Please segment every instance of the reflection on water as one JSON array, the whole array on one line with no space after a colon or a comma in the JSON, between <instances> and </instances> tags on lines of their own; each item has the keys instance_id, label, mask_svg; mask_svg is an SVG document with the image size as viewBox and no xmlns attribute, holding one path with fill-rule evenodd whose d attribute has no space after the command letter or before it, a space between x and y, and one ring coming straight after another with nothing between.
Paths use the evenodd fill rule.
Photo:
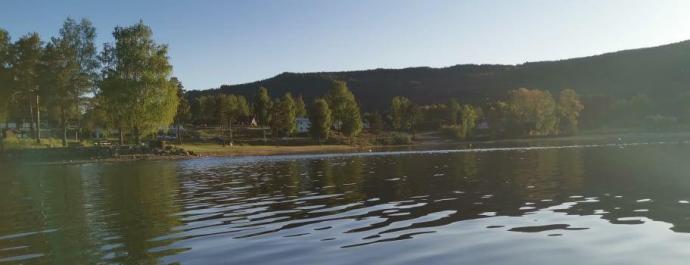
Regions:
<instances>
[{"instance_id":1,"label":"reflection on water","mask_svg":"<svg viewBox=\"0 0 690 265\"><path fill-rule=\"evenodd\" d=\"M562 148L493 150L489 152L406 152L383 155L359 154L343 156L293 156L262 158L211 158L195 160L54 166L3 165L0 180L0 263L71 264L109 263L114 264L240 264L369 263L409 264L430 263L507 264L576 264L587 258L589 263L682 263L690 250L690 146L684 143L644 144Z\"/></svg>"}]
</instances>

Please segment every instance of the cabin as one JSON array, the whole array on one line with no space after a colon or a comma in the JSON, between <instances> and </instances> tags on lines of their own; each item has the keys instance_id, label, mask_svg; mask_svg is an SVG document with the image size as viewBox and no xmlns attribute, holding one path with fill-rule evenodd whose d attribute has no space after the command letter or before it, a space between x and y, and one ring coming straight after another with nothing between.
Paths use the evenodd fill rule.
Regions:
<instances>
[{"instance_id":1,"label":"cabin","mask_svg":"<svg viewBox=\"0 0 690 265\"><path fill-rule=\"evenodd\" d=\"M296 120L296 128L297 133L304 133L308 132L311 126L311 124L310 120L306 117L297 117Z\"/></svg>"}]
</instances>

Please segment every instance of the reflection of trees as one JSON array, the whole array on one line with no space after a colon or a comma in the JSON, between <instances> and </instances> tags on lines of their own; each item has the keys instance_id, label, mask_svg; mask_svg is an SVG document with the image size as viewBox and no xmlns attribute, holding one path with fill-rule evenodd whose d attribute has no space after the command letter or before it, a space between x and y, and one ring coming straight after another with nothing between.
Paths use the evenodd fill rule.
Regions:
<instances>
[{"instance_id":1,"label":"reflection of trees","mask_svg":"<svg viewBox=\"0 0 690 265\"><path fill-rule=\"evenodd\" d=\"M500 164L507 164L508 168L512 168L512 172L505 172L506 176L510 176L514 184L509 188L523 198L534 201L546 199L555 199L564 192L568 191L572 192L580 189L584 177L583 160L582 155L583 149L577 148L573 149L550 149L529 151L517 153L520 155L506 161L501 161Z\"/></svg>"},{"instance_id":2,"label":"reflection of trees","mask_svg":"<svg viewBox=\"0 0 690 265\"><path fill-rule=\"evenodd\" d=\"M161 241L151 241L153 238L167 234L175 227L181 223L175 214L180 210L175 202L179 188L175 164L166 162L156 163L146 162L148 163L131 163L124 172L121 166L104 166L101 173L104 196L103 209L107 217L105 221L110 231L122 245L112 250L114 256L113 261L131 264L157 264L160 257L171 254L164 252L154 252L150 250L155 247L160 247L169 243Z\"/></svg>"},{"instance_id":3,"label":"reflection of trees","mask_svg":"<svg viewBox=\"0 0 690 265\"><path fill-rule=\"evenodd\" d=\"M1 183L0 190L0 235L15 234L19 232L38 232L37 234L26 236L13 243L31 246L30 252L48 254L45 258L54 264L96 263L101 255L96 243L97 239L96 230L90 225L94 216L87 205L89 184L87 179L80 177L80 167L71 166L63 167L9 166L2 169L9 177L5 181L11 180L16 182ZM9 247L0 240L0 248ZM28 253L16 253L19 255Z\"/></svg>"},{"instance_id":4,"label":"reflection of trees","mask_svg":"<svg viewBox=\"0 0 690 265\"><path fill-rule=\"evenodd\" d=\"M362 193L361 186L363 182L364 163L364 159L360 157L353 157L348 161L336 160L330 160L326 159L309 161L309 172L310 178L314 180L315 190L322 194L343 194L342 198L337 198L341 203L346 202L353 202L363 200L366 196ZM328 204L335 204L335 201L329 200Z\"/></svg>"}]
</instances>

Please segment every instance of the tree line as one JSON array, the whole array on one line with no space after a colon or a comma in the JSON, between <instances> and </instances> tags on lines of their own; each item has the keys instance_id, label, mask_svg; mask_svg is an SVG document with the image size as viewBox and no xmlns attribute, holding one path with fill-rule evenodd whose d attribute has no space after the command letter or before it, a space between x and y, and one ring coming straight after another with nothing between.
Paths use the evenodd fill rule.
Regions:
<instances>
[{"instance_id":1,"label":"tree line","mask_svg":"<svg viewBox=\"0 0 690 265\"><path fill-rule=\"evenodd\" d=\"M124 142L125 134L130 135L137 144L140 138L172 123L178 112L183 93L181 83L171 75L172 69L167 52L167 45L155 43L151 28L141 21L131 26L115 27L112 33L114 41L106 44L99 52L95 43L96 29L88 19L75 20L67 17L57 35L44 42L36 32L25 34L13 43L7 31L0 28L0 121L16 123L20 127L28 122L31 136L37 143L41 143L43 123L48 123L51 128L62 128L62 143L66 146L68 129L76 127L77 133L85 128L113 128L118 130L120 143Z\"/></svg>"},{"instance_id":2,"label":"tree line","mask_svg":"<svg viewBox=\"0 0 690 265\"><path fill-rule=\"evenodd\" d=\"M571 89L562 90L556 100L549 92L544 90L520 88L508 92L505 99L487 103L481 106L460 103L457 99L450 99L446 104L438 104L418 106L406 97L396 97L392 99L390 113L390 127L394 130L414 133L418 130L440 129L455 138L464 139L476 136L479 130L486 137L496 138L509 137L536 136L569 135L576 133L578 129L579 117L584 108L577 93ZM378 114L374 114L372 121L379 120ZM481 124L483 128L476 128Z\"/></svg>"},{"instance_id":3,"label":"tree line","mask_svg":"<svg viewBox=\"0 0 690 265\"><path fill-rule=\"evenodd\" d=\"M133 25L113 28L113 42L105 43L100 51L95 44L96 30L90 21L66 18L57 36L45 41L36 33L28 33L13 42L7 31L0 29L0 122L29 125L29 134L36 142L41 143L41 127L60 128L63 145L67 145L68 130L74 130L76 139L81 132L103 129L106 135L110 130L116 131L119 144L127 142L139 143L142 138L167 129L175 123L178 142L182 139L181 127L186 124L210 124L218 127L218 134L225 144L233 144L235 126L241 118L254 117L261 128L267 128L273 137L295 135L298 117L307 117L311 124L308 132L319 144L337 133L353 142L366 126L370 133L377 135L386 131L409 132L414 136L418 130L441 130L456 138L467 139L483 134L492 137L541 136L576 133L583 106L575 90L569 89L561 91L556 100L548 91L522 88L510 91L503 100L480 105L462 104L456 98L444 103L419 106L406 97L398 96L391 99L390 109L382 112L361 113L359 102L344 81L330 80L325 94L305 104L301 95L296 97L289 93L277 98L271 98L267 88L259 86L252 100L238 94L217 93L194 98L188 97L180 80L172 76L172 66L169 61L167 45L155 42L151 28L140 21ZM642 104L640 99L628 104Z\"/></svg>"},{"instance_id":4,"label":"tree line","mask_svg":"<svg viewBox=\"0 0 690 265\"><path fill-rule=\"evenodd\" d=\"M270 129L272 136L291 136L295 134L297 127L297 117L308 118L311 125L309 129L310 133L317 142L326 141L333 131L349 138L355 138L362 130L362 118L360 114L360 109L355 97L343 81L332 81L326 94L307 105L301 96L295 97L289 92L278 98L271 98L267 88L259 87L252 103L242 95L226 94L221 93L199 97L191 101L191 116L188 121L198 125L207 124L219 125L219 135L228 137L230 144L233 140L233 132L232 127L241 117L252 117L256 119L258 126Z\"/></svg>"}]
</instances>

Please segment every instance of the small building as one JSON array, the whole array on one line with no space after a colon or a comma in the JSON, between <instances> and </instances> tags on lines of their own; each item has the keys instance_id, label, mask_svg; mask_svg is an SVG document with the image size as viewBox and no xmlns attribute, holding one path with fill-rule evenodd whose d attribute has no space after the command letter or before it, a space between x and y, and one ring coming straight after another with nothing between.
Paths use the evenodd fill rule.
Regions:
<instances>
[{"instance_id":1,"label":"small building","mask_svg":"<svg viewBox=\"0 0 690 265\"><path fill-rule=\"evenodd\" d=\"M308 132L311 126L311 124L310 120L306 117L297 117L296 120L296 129L297 133L304 133Z\"/></svg>"},{"instance_id":2,"label":"small building","mask_svg":"<svg viewBox=\"0 0 690 265\"><path fill-rule=\"evenodd\" d=\"M238 123L236 125L247 127L252 127L250 128L258 127L258 122L256 118L252 116L245 116L239 118L236 123Z\"/></svg>"}]
</instances>

